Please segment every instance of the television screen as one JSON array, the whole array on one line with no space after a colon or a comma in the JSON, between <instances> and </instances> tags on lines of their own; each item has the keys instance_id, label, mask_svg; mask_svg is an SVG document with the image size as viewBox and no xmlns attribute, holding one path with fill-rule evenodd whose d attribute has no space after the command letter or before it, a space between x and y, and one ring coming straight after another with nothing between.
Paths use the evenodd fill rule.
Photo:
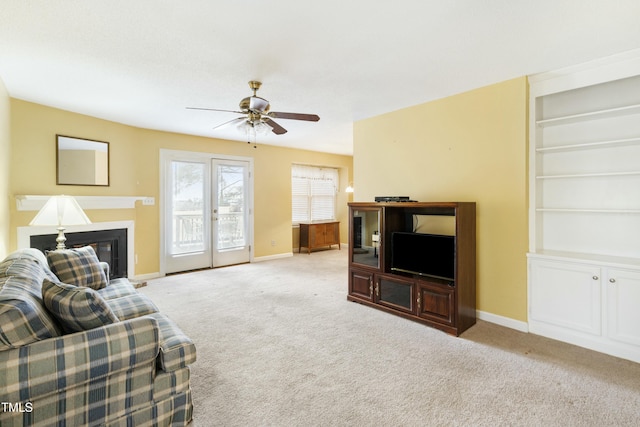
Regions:
<instances>
[{"instance_id":1,"label":"television screen","mask_svg":"<svg viewBox=\"0 0 640 427\"><path fill-rule=\"evenodd\" d=\"M450 280L454 280L455 260L455 240L454 236L437 235L406 232L393 232L392 237L392 255L391 270Z\"/></svg>"}]
</instances>

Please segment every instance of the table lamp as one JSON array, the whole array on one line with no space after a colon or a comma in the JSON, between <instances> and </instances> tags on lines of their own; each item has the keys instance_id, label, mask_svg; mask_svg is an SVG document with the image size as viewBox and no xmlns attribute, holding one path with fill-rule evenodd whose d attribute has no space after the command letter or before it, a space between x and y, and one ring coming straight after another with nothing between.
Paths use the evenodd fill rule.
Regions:
<instances>
[{"instance_id":1,"label":"table lamp","mask_svg":"<svg viewBox=\"0 0 640 427\"><path fill-rule=\"evenodd\" d=\"M56 241L57 243L56 250L66 249L65 245L66 238L64 234L65 226L87 224L91 224L91 222L75 199L71 196L60 195L50 197L42 208L31 222L30 225L37 226L57 226L58 234Z\"/></svg>"}]
</instances>

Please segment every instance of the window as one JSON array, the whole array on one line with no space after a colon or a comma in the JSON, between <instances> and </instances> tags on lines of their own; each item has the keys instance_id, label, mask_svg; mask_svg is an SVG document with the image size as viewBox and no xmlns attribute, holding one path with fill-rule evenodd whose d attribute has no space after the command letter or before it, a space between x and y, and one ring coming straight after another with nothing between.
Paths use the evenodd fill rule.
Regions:
<instances>
[{"instance_id":1,"label":"window","mask_svg":"<svg viewBox=\"0 0 640 427\"><path fill-rule=\"evenodd\" d=\"M338 185L338 170L334 168L325 168L294 164L292 167L292 223L297 223L309 221L328 220L335 220L335 215L336 197Z\"/></svg>"}]
</instances>

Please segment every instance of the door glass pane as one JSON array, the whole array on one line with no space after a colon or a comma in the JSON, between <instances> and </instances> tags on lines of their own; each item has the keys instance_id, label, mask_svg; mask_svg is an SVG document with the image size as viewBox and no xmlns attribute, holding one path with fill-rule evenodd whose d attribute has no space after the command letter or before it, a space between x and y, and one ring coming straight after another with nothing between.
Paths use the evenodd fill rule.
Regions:
<instances>
[{"instance_id":1,"label":"door glass pane","mask_svg":"<svg viewBox=\"0 0 640 427\"><path fill-rule=\"evenodd\" d=\"M383 302L410 310L412 309L412 285L407 283L402 283L381 278L379 282L379 301Z\"/></svg>"},{"instance_id":2,"label":"door glass pane","mask_svg":"<svg viewBox=\"0 0 640 427\"><path fill-rule=\"evenodd\" d=\"M353 212L352 224L353 228L353 248L352 253L353 255L352 262L369 266L380 267L380 255L379 251L380 243L380 235L379 210L357 210Z\"/></svg>"},{"instance_id":3,"label":"door glass pane","mask_svg":"<svg viewBox=\"0 0 640 427\"><path fill-rule=\"evenodd\" d=\"M218 208L217 217L217 249L229 249L246 246L245 223L245 166L223 165L217 166L217 181L218 185L217 194Z\"/></svg>"},{"instance_id":4,"label":"door glass pane","mask_svg":"<svg viewBox=\"0 0 640 427\"><path fill-rule=\"evenodd\" d=\"M205 206L204 191L205 165L200 163L173 161L171 170L172 178L172 235L171 254L182 254L206 250L204 230Z\"/></svg>"}]
</instances>

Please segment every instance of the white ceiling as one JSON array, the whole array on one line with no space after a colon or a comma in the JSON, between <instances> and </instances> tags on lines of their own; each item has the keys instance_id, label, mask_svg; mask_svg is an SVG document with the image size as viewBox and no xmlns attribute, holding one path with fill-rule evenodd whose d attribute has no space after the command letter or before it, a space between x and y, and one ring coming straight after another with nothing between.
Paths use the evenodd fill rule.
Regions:
<instances>
[{"instance_id":1,"label":"white ceiling","mask_svg":"<svg viewBox=\"0 0 640 427\"><path fill-rule=\"evenodd\" d=\"M556 69L640 47L640 0L625 0L324 0L316 2L296 0L193 0L180 2L175 0L2 0L0 7L0 76L12 97L139 127L246 142L246 137L236 129L211 130L237 114L187 110L187 106L237 110L239 100L251 94L247 81L254 79L264 82L258 95L270 100L272 111L314 113L322 117L318 123L278 120L289 131L286 135L258 137L260 143L344 154L352 154L352 122L516 77Z\"/></svg>"}]
</instances>

